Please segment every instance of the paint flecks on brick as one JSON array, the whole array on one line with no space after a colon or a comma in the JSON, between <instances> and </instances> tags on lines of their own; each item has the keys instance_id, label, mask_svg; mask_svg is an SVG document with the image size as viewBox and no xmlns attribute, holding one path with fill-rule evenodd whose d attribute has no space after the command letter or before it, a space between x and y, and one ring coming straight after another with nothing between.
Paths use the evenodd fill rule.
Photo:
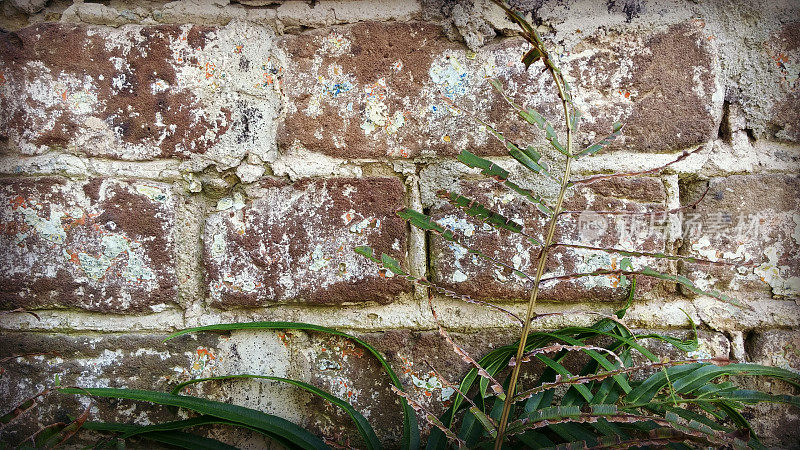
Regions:
<instances>
[{"instance_id":1,"label":"paint flecks on brick","mask_svg":"<svg viewBox=\"0 0 800 450\"><path fill-rule=\"evenodd\" d=\"M800 182L796 176L782 175L734 175L729 177L711 179L709 192L697 209L684 214L684 249L689 255L717 260L722 259L743 263L742 267L712 267L690 264L684 265L687 276L698 278L705 287L716 289L743 300L755 296L796 298L800 296L800 234ZM686 186L686 200L701 189L705 183Z\"/></svg>"},{"instance_id":2,"label":"paint flecks on brick","mask_svg":"<svg viewBox=\"0 0 800 450\"><path fill-rule=\"evenodd\" d=\"M73 307L106 312L132 312L158 309L176 302L176 280L173 264L174 199L168 185L149 182L125 182L103 179L75 182L57 178L26 179L17 178L0 181L0 261L0 283L3 287L0 297L3 308Z\"/></svg>"},{"instance_id":3,"label":"paint flecks on brick","mask_svg":"<svg viewBox=\"0 0 800 450\"><path fill-rule=\"evenodd\" d=\"M362 23L348 27L332 27L280 40L288 55L285 90L289 102L287 116L279 132L280 145L288 147L297 144L309 150L333 156L355 158L393 157L400 158L431 154L454 155L463 147L482 154L504 154L504 147L488 137L485 129L456 108L466 110L522 141L547 145L540 135L522 126L514 111L491 87L487 79L497 77L518 103L538 109L554 123L560 122L561 106L552 98L552 82L547 74L534 68L526 71L519 58L526 46L518 40L505 40L474 53L447 40L439 27L421 23L399 24ZM614 147L637 151L670 152L712 139L721 112L722 92L717 88L714 52L699 27L684 22L659 33L630 31L622 34L597 32L558 56L569 79L575 81L575 103L585 113L580 145L607 135L614 121L628 123L626 135Z\"/></svg>"},{"instance_id":4,"label":"paint flecks on brick","mask_svg":"<svg viewBox=\"0 0 800 450\"><path fill-rule=\"evenodd\" d=\"M211 300L218 306L254 306L280 302L297 302L330 304L367 301L390 302L398 294L408 290L408 285L397 279L384 279L370 262L355 254L353 250L357 245L369 245L403 261L406 247L405 223L393 213L404 204L404 190L399 180L388 178L364 178L360 179L303 180L293 184L265 181L253 189L247 202L239 207L224 208L207 219L204 238L207 278Z\"/></svg>"},{"instance_id":5,"label":"paint flecks on brick","mask_svg":"<svg viewBox=\"0 0 800 450\"><path fill-rule=\"evenodd\" d=\"M230 168L252 150L263 162L274 158L274 123L279 103L275 85L264 85L262 66L269 65L276 57L273 51L272 32L264 28L235 23L223 28L196 26L130 26L119 29L101 29L96 27L46 23L30 27L13 34L6 34L0 43L3 48L0 67L4 82L0 86L0 122L11 148L26 154L37 154L56 149L127 160L144 160L163 157L171 157L216 163ZM269 74L277 80L281 74Z\"/></svg>"},{"instance_id":6,"label":"paint flecks on brick","mask_svg":"<svg viewBox=\"0 0 800 450\"><path fill-rule=\"evenodd\" d=\"M777 101L772 108L770 120L777 128L776 137L783 140L797 142L800 138L800 87L800 37L800 22L790 22L785 25L767 41L763 43L765 52L773 66L769 68L776 73L776 82L773 88L778 95Z\"/></svg>"},{"instance_id":7,"label":"paint flecks on brick","mask_svg":"<svg viewBox=\"0 0 800 450\"><path fill-rule=\"evenodd\" d=\"M531 275L535 274L538 248L521 235L497 230L470 217L446 203L436 202L430 213L439 224L453 231L461 242L507 264L510 268L501 268L472 254L459 244L432 237L431 262L436 283L476 298L526 300L530 292L530 281L512 273L511 268ZM661 180L649 178L628 180L610 180L593 183L577 190L565 202L565 210L580 212L561 215L554 242L587 246L624 248L648 252L663 252L666 244L665 228L651 222L651 217L640 213L665 210L666 195ZM523 225L526 233L542 242L546 231L546 217L531 204L520 198L504 199L506 191L491 180L461 181L459 193L480 202ZM540 298L545 301L573 302L580 301L611 301L624 299L629 289L629 280L616 274L542 283ZM575 273L584 273L602 269L623 269L624 257L618 254L555 246L549 255L543 279ZM643 258L628 258L635 269L663 266L657 260ZM645 279L636 284L640 294L653 289L655 283ZM623 215L610 216L590 213L609 210L631 212Z\"/></svg>"}]
</instances>

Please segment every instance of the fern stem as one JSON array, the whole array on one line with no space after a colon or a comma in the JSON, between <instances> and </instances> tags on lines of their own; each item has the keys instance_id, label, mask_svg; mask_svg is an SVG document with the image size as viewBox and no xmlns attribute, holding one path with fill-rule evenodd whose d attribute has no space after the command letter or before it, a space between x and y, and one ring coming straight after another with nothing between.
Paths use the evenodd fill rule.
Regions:
<instances>
[{"instance_id":1,"label":"fern stem","mask_svg":"<svg viewBox=\"0 0 800 450\"><path fill-rule=\"evenodd\" d=\"M572 158L572 135L573 131L570 110L570 103L566 94L564 81L560 73L556 72L551 64L548 64L549 56L546 51L539 35L533 30L533 35L538 45L542 50L542 56L558 90L558 95L562 102L567 132L567 140L566 149L568 154L562 178L561 185L554 211L550 219L544 244L539 254L537 270L527 309L526 316L516 355L516 361L520 361L523 356L534 313L539 291L539 287L544 271L549 250L554 242L554 234L557 222L563 203L566 192L570 185L570 174ZM501 450L513 401L516 386L522 364L517 364L513 367L495 442L494 450Z\"/></svg>"}]
</instances>

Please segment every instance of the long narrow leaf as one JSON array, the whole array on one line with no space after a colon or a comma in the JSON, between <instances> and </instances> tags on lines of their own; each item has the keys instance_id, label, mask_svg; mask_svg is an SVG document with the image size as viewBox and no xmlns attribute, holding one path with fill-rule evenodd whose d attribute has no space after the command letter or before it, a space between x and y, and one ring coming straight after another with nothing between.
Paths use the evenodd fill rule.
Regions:
<instances>
[{"instance_id":1,"label":"long narrow leaf","mask_svg":"<svg viewBox=\"0 0 800 450\"><path fill-rule=\"evenodd\" d=\"M88 430L99 431L107 431L123 433L130 436L135 436L145 439L167 444L181 448L187 449L206 450L236 450L237 448L224 443L217 440L196 435L172 430L168 431L144 431L153 426L143 426L127 424L96 422L86 422L83 427ZM209 423L218 423L221 421L217 420Z\"/></svg>"},{"instance_id":2,"label":"long narrow leaf","mask_svg":"<svg viewBox=\"0 0 800 450\"><path fill-rule=\"evenodd\" d=\"M170 335L166 340L185 334L209 331L224 331L266 329L274 330L279 329L293 329L318 332L347 338L352 340L368 350L372 355L376 357L396 388L402 390L403 388L398 377L387 361L376 349L366 342L352 335L330 328L311 324L296 322L252 322L248 323L235 323L212 325L185 329ZM403 436L402 447L414 449L419 447L419 432L414 410L405 401L401 401L404 416L403 423ZM372 256L372 252L369 248L369 255Z\"/></svg>"},{"instance_id":3,"label":"long narrow leaf","mask_svg":"<svg viewBox=\"0 0 800 450\"><path fill-rule=\"evenodd\" d=\"M552 216L553 210L544 201L540 196L534 194L529 190L523 188L512 182L508 179L509 172L492 162L479 157L465 150L463 150L456 158L469 167L481 169L481 173L503 184L513 191L535 204L538 210L547 216Z\"/></svg>"},{"instance_id":4,"label":"long narrow leaf","mask_svg":"<svg viewBox=\"0 0 800 450\"><path fill-rule=\"evenodd\" d=\"M596 143L591 145L585 149L579 152L574 156L576 159L585 156L594 154L598 152L603 149L615 140L621 134L622 124L616 121L612 126L612 133Z\"/></svg>"},{"instance_id":5,"label":"long narrow leaf","mask_svg":"<svg viewBox=\"0 0 800 450\"><path fill-rule=\"evenodd\" d=\"M343 409L352 419L365 442L368 449L381 449L382 447L373 429L364 416L360 413L349 403L335 396L324 390L317 387L301 381L281 377L261 375L245 374L219 376L189 380L179 384L171 391L175 396L186 386L193 384L211 381L218 381L236 379L263 379L281 382L293 385L309 392Z\"/></svg>"},{"instance_id":6,"label":"long narrow leaf","mask_svg":"<svg viewBox=\"0 0 800 450\"><path fill-rule=\"evenodd\" d=\"M291 443L305 449L327 449L328 447L322 440L295 424L279 417L241 406L194 397L175 395L163 392L131 389L103 388L80 388L64 387L57 390L62 393L68 394L87 395L143 401L168 406L173 406L188 409L199 413L224 419L258 429L270 434L282 435Z\"/></svg>"}]
</instances>

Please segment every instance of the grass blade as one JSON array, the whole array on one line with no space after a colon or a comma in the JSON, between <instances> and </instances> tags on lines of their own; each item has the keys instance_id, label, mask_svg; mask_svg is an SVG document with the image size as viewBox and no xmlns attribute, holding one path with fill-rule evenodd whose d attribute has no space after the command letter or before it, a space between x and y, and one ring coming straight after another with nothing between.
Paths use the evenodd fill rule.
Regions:
<instances>
[{"instance_id":1,"label":"grass blade","mask_svg":"<svg viewBox=\"0 0 800 450\"><path fill-rule=\"evenodd\" d=\"M174 429L164 428L171 431L144 431L154 429L160 425L143 426L128 424L97 422L86 422L82 428L95 431L103 431L123 433L129 436L135 436L144 439L169 444L180 448L202 450L235 450L237 448L216 440L188 433L173 431L176 429L185 428L186 426ZM208 422L197 423L197 425L209 423L230 423L212 418L212 421ZM181 422L188 422L193 419L188 419L184 421L169 422L161 425L167 426ZM124 440L124 436L119 438Z\"/></svg>"},{"instance_id":2,"label":"grass blade","mask_svg":"<svg viewBox=\"0 0 800 450\"><path fill-rule=\"evenodd\" d=\"M268 329L272 330L293 329L319 332L351 339L369 351L372 355L376 357L396 388L402 390L403 388L398 377L387 361L376 349L366 342L354 336L326 327L311 324L295 322L252 322L248 323L235 323L212 325L186 329L170 335L165 341L185 334L210 331L259 330ZM401 401L404 416L402 445L403 449L415 449L420 447L419 431L414 411L406 401ZM372 257L372 252L369 248L369 257ZM363 247L362 251L367 252Z\"/></svg>"},{"instance_id":3,"label":"grass blade","mask_svg":"<svg viewBox=\"0 0 800 450\"><path fill-rule=\"evenodd\" d=\"M127 399L148 402L168 406L173 406L188 409L202 414L216 417L262 430L269 435L279 435L284 437L287 441L300 448L307 449L328 449L327 445L317 437L295 424L279 417L241 406L194 397L175 395L163 392L131 389L103 388L79 388L66 387L58 389L60 393Z\"/></svg>"},{"instance_id":4,"label":"grass blade","mask_svg":"<svg viewBox=\"0 0 800 450\"><path fill-rule=\"evenodd\" d=\"M373 429L364 416L360 413L349 403L335 396L324 390L317 387L301 381L280 377L273 376L246 374L239 374L237 375L232 375L211 377L189 380L179 384L172 390L172 395L176 395L186 386L193 384L211 381L218 381L236 379L263 379L287 383L298 387L314 394L343 409L352 418L368 449L381 449L382 447Z\"/></svg>"}]
</instances>

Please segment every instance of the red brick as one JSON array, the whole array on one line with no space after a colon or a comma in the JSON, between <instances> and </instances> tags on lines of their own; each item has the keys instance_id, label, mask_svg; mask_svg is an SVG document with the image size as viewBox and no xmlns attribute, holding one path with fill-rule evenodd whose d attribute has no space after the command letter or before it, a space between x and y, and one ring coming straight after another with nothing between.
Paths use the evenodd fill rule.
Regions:
<instances>
[{"instance_id":1,"label":"red brick","mask_svg":"<svg viewBox=\"0 0 800 450\"><path fill-rule=\"evenodd\" d=\"M775 133L777 138L794 142L800 141L800 80L797 74L797 67L800 62L800 22L790 22L784 26L762 45L767 55L771 69L777 71L777 79L769 87L774 93L778 94L769 114L769 122L776 127Z\"/></svg>"},{"instance_id":2,"label":"red brick","mask_svg":"<svg viewBox=\"0 0 800 450\"><path fill-rule=\"evenodd\" d=\"M525 142L545 143L540 133L533 132L488 84L487 77L498 77L519 103L537 108L556 125L560 124L562 111L548 74L542 72L539 62L526 73L519 59L526 46L516 38L483 48L477 55L446 39L440 27L419 23L363 23L348 27L332 27L282 39L280 44L289 54L284 87L289 102L288 113L279 130L279 143L285 147L297 143L311 150L346 158L412 157L431 152L441 155L455 155L462 147L484 154L502 154L506 151L464 114L455 115L441 98L447 96L459 106ZM584 112L583 134L579 138L578 146L609 134L613 121L627 122L626 137L612 147L647 152L670 152L713 139L721 110L721 96L716 96L714 54L699 25L692 23L677 24L662 32L632 31L621 33L600 33L586 38L567 52L563 69L574 81L576 102Z\"/></svg>"},{"instance_id":3,"label":"red brick","mask_svg":"<svg viewBox=\"0 0 800 450\"><path fill-rule=\"evenodd\" d=\"M218 154L221 147L241 159L249 148L258 145L272 151L275 141L264 143L264 133L271 135L274 125L270 120L277 102L273 86L261 86L264 76L260 61L248 60L253 52L269 60L268 46L257 33L239 27L232 31L251 35L251 41L238 46L227 30L201 26L129 26L113 29L44 22L13 33L4 33L0 41L0 132L10 148L28 154L41 153L50 149L69 149L89 155L132 160L143 160L162 157L186 158L201 155L230 164Z\"/></svg>"},{"instance_id":4,"label":"red brick","mask_svg":"<svg viewBox=\"0 0 800 450\"><path fill-rule=\"evenodd\" d=\"M169 185L151 182L125 182L97 178L81 182L74 182L59 178L14 178L0 180L0 194L2 225L0 229L0 305L5 309L55 307L73 307L106 312L131 312L155 308L176 302L176 278L173 266L173 234L175 207Z\"/></svg>"},{"instance_id":5,"label":"red brick","mask_svg":"<svg viewBox=\"0 0 800 450\"><path fill-rule=\"evenodd\" d=\"M697 208L684 214L684 251L689 255L754 265L749 267L713 266L697 264L685 264L686 276L700 281L703 287L722 291L746 303L747 298L768 296L797 297L800 293L800 177L788 175L736 175L725 178L715 178L709 181L710 189ZM692 202L705 188L706 182L699 182L685 187L684 202Z\"/></svg>"},{"instance_id":6,"label":"red brick","mask_svg":"<svg viewBox=\"0 0 800 450\"><path fill-rule=\"evenodd\" d=\"M394 212L404 205L403 183L393 178L353 179L302 180L291 185L269 180L260 184L254 197L246 202L216 213L207 219L204 239L207 280L213 302L221 306L250 306L289 301L322 304L371 301L390 302L398 294L408 289L408 285L398 278L382 279L373 263L354 253L354 246L370 245L378 252L385 252L404 262L406 251L406 226Z\"/></svg>"},{"instance_id":7,"label":"red brick","mask_svg":"<svg viewBox=\"0 0 800 450\"><path fill-rule=\"evenodd\" d=\"M524 279L515 277L509 270L496 268L492 263L468 254L457 245L435 236L432 240L431 265L437 283L474 298L516 300L528 300L531 285ZM650 227L650 215L603 215L565 214L560 217L555 236L555 242L603 247L623 248L649 252L663 252L665 248L664 227ZM448 204L437 203L430 214L441 224L457 231L457 235L466 245L535 277L538 248L527 242L523 236L506 231L500 232L471 218ZM640 212L665 210L666 195L661 180L652 178L599 181L578 189L564 202L567 210L617 211ZM460 182L460 194L477 200L492 209L523 224L525 233L543 242L546 230L546 218L529 203L490 180ZM540 299L546 301L569 302L585 300L612 301L624 299L628 291L628 281L623 282L616 276L599 276L541 284ZM616 254L559 247L555 247L548 257L544 278L599 269L619 269L623 257ZM649 258L632 258L636 269L664 266ZM637 292L651 290L655 283L643 277L637 285ZM598 218L604 226L586 230L587 218L593 221Z\"/></svg>"}]
</instances>

